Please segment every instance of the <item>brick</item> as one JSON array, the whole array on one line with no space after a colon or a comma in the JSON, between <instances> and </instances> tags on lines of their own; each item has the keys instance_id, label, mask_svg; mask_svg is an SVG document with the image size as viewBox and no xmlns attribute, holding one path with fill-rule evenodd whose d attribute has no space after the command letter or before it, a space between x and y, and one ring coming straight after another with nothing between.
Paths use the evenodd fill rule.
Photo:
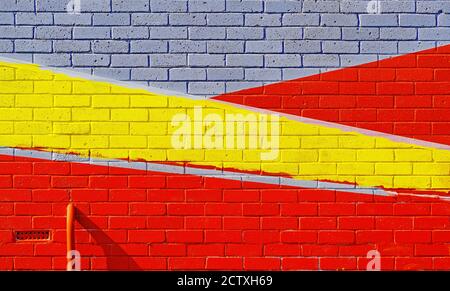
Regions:
<instances>
[{"instance_id":1,"label":"brick","mask_svg":"<svg viewBox=\"0 0 450 291\"><path fill-rule=\"evenodd\" d=\"M150 247L150 251L149 251L151 256L169 256L173 257L180 256L185 256L186 254L186 245L182 244L151 244Z\"/></svg>"},{"instance_id":2,"label":"brick","mask_svg":"<svg viewBox=\"0 0 450 291\"><path fill-rule=\"evenodd\" d=\"M336 229L337 225L337 221L336 218L330 217L301 217L300 220L300 229L308 230L321 229Z\"/></svg>"},{"instance_id":3,"label":"brick","mask_svg":"<svg viewBox=\"0 0 450 291\"><path fill-rule=\"evenodd\" d=\"M226 38L232 40L254 40L263 39L264 37L264 31L262 28L254 27L231 27L226 29Z\"/></svg>"},{"instance_id":4,"label":"brick","mask_svg":"<svg viewBox=\"0 0 450 291\"><path fill-rule=\"evenodd\" d=\"M370 229L374 229L375 225L375 220L371 217L345 216L347 217L339 217L338 220L338 225L339 229L349 230L356 229L354 230Z\"/></svg>"},{"instance_id":5,"label":"brick","mask_svg":"<svg viewBox=\"0 0 450 291\"><path fill-rule=\"evenodd\" d=\"M203 231L191 230L171 230L166 232L167 242L172 243L199 243L203 242Z\"/></svg>"},{"instance_id":6,"label":"brick","mask_svg":"<svg viewBox=\"0 0 450 291\"><path fill-rule=\"evenodd\" d=\"M115 39L126 39L124 40L133 39L148 39L150 34L149 29L146 27L113 27L112 30L112 38Z\"/></svg>"},{"instance_id":7,"label":"brick","mask_svg":"<svg viewBox=\"0 0 450 291\"><path fill-rule=\"evenodd\" d=\"M226 32L225 28L219 27L190 27L189 30L189 39L194 40L206 40L221 39L225 39L226 37Z\"/></svg>"},{"instance_id":8,"label":"brick","mask_svg":"<svg viewBox=\"0 0 450 291\"><path fill-rule=\"evenodd\" d=\"M359 231L356 231L356 244L377 243L393 243L394 241L394 235L393 231L389 230L363 230ZM396 241L397 243L397 238Z\"/></svg>"},{"instance_id":9,"label":"brick","mask_svg":"<svg viewBox=\"0 0 450 291\"><path fill-rule=\"evenodd\" d=\"M365 27L367 26L372 27L393 26L397 26L398 24L398 16L394 14L361 14L360 16L359 14L360 22L361 26Z\"/></svg>"},{"instance_id":10,"label":"brick","mask_svg":"<svg viewBox=\"0 0 450 291\"><path fill-rule=\"evenodd\" d=\"M217 258L211 257L213 258L207 258L207 260L206 269L213 270L240 270L244 267L243 266L242 258Z\"/></svg>"},{"instance_id":11,"label":"brick","mask_svg":"<svg viewBox=\"0 0 450 291\"><path fill-rule=\"evenodd\" d=\"M291 271L298 270L317 270L319 267L319 259L317 258L283 258L282 261L282 270L293 270Z\"/></svg>"},{"instance_id":12,"label":"brick","mask_svg":"<svg viewBox=\"0 0 450 291\"><path fill-rule=\"evenodd\" d=\"M168 45L167 41L157 40L131 40L130 43L130 51L133 53L163 53L168 52Z\"/></svg>"},{"instance_id":13,"label":"brick","mask_svg":"<svg viewBox=\"0 0 450 291\"><path fill-rule=\"evenodd\" d=\"M204 234L205 234L205 243L238 243L242 241L242 236L241 231L233 230L206 230Z\"/></svg>"},{"instance_id":14,"label":"brick","mask_svg":"<svg viewBox=\"0 0 450 291\"><path fill-rule=\"evenodd\" d=\"M164 13L133 13L131 16L131 24L134 25L147 25L158 26L167 25L168 23L168 15Z\"/></svg>"},{"instance_id":15,"label":"brick","mask_svg":"<svg viewBox=\"0 0 450 291\"><path fill-rule=\"evenodd\" d=\"M111 36L111 29L108 27L75 27L73 30L73 38L76 39L109 39Z\"/></svg>"},{"instance_id":16,"label":"brick","mask_svg":"<svg viewBox=\"0 0 450 291\"><path fill-rule=\"evenodd\" d=\"M170 25L177 26L189 26L202 25L206 25L206 14L196 13L181 13L179 14L170 14L169 17L169 21Z\"/></svg>"},{"instance_id":17,"label":"brick","mask_svg":"<svg viewBox=\"0 0 450 291\"><path fill-rule=\"evenodd\" d=\"M205 269L206 259L204 258L169 258L168 263L168 269L171 270L203 270Z\"/></svg>"},{"instance_id":18,"label":"brick","mask_svg":"<svg viewBox=\"0 0 450 291\"><path fill-rule=\"evenodd\" d=\"M129 2L124 0L112 0L112 10L113 12L117 11L134 12L149 11L149 1L147 0L134 0L133 2Z\"/></svg>"},{"instance_id":19,"label":"brick","mask_svg":"<svg viewBox=\"0 0 450 291\"><path fill-rule=\"evenodd\" d=\"M279 270L280 268L281 260L278 258L253 258L249 257L244 259L244 269L247 270Z\"/></svg>"},{"instance_id":20,"label":"brick","mask_svg":"<svg viewBox=\"0 0 450 291\"><path fill-rule=\"evenodd\" d=\"M276 204L244 204L243 207L243 215L246 216L271 216L279 214L279 206Z\"/></svg>"},{"instance_id":21,"label":"brick","mask_svg":"<svg viewBox=\"0 0 450 291\"><path fill-rule=\"evenodd\" d=\"M304 35L305 39L318 39L322 40L327 39L340 39L341 37L341 32L340 28L330 27L308 27L304 29Z\"/></svg>"}]
</instances>

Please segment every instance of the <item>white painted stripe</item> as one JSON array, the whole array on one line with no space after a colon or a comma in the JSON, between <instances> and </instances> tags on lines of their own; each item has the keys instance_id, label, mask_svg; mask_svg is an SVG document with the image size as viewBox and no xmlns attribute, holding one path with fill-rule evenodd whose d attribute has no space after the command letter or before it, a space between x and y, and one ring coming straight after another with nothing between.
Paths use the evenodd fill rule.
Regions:
<instances>
[{"instance_id":1,"label":"white painted stripe","mask_svg":"<svg viewBox=\"0 0 450 291\"><path fill-rule=\"evenodd\" d=\"M118 168L146 171L177 174L182 174L224 179L247 182L251 182L274 185L290 186L311 189L317 189L340 190L345 192L349 192L362 194L384 196L396 196L397 192L387 191L380 188L362 187L349 184L303 180L299 180L285 177L273 176L265 176L246 173L242 173L182 166L145 162L135 162L110 159L87 158L71 154L65 154L41 151L33 150L27 150L15 148L0 147L0 155L12 156L37 159L43 160L72 162L100 166L106 166Z\"/></svg>"}]
</instances>

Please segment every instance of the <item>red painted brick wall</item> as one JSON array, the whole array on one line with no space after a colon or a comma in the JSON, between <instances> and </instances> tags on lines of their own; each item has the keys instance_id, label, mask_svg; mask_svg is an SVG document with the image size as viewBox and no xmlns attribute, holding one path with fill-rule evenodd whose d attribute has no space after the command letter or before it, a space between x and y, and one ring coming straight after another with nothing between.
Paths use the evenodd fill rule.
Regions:
<instances>
[{"instance_id":1,"label":"red painted brick wall","mask_svg":"<svg viewBox=\"0 0 450 291\"><path fill-rule=\"evenodd\" d=\"M419 197L406 194L395 197L386 197L326 190L310 190L285 187L277 188L263 184L234 182L196 176L154 173L74 163L58 162L0 156L0 241L0 270L64 270L66 266L65 210L70 198L76 207L76 248L82 255L82 270L177 270L181 269L212 270L218 269L247 270L365 270L368 260L365 256L369 250L378 250L381 255L381 266L383 270L421 269L426 270L447 270L450 264L450 204L438 198ZM15 242L12 230L51 229L51 242Z\"/></svg>"}]
</instances>

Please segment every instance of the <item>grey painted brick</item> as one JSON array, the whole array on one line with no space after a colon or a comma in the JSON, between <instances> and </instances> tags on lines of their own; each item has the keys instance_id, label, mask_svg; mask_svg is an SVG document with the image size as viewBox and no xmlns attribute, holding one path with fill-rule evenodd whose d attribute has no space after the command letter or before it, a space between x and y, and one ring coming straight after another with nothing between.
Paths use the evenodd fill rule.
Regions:
<instances>
[{"instance_id":1,"label":"grey painted brick","mask_svg":"<svg viewBox=\"0 0 450 291\"><path fill-rule=\"evenodd\" d=\"M211 69L207 69L207 79L210 80L226 81L235 80L242 80L244 77L244 69L242 68L209 68Z\"/></svg>"},{"instance_id":2,"label":"grey painted brick","mask_svg":"<svg viewBox=\"0 0 450 291\"><path fill-rule=\"evenodd\" d=\"M360 16L359 14L360 20L361 27L362 26L374 27L387 26L397 26L398 24L398 16L394 14L361 14Z\"/></svg>"},{"instance_id":3,"label":"grey painted brick","mask_svg":"<svg viewBox=\"0 0 450 291\"><path fill-rule=\"evenodd\" d=\"M345 40L375 40L379 38L379 28L349 28L345 27L347 28L342 28L342 39Z\"/></svg>"},{"instance_id":4,"label":"grey painted brick","mask_svg":"<svg viewBox=\"0 0 450 291\"><path fill-rule=\"evenodd\" d=\"M307 39L318 39L322 40L333 39L340 39L341 37L341 28L337 27L307 27L305 28L304 29L304 38Z\"/></svg>"},{"instance_id":5,"label":"grey painted brick","mask_svg":"<svg viewBox=\"0 0 450 291\"><path fill-rule=\"evenodd\" d=\"M131 21L130 20L130 14L124 13L95 13L93 16L93 24L101 26L105 25L112 25L116 26L123 25L130 25Z\"/></svg>"},{"instance_id":6,"label":"grey painted brick","mask_svg":"<svg viewBox=\"0 0 450 291\"><path fill-rule=\"evenodd\" d=\"M280 0L278 1L266 1L265 3L264 10L265 12L274 13L286 13L301 12L302 10L302 1L298 1Z\"/></svg>"},{"instance_id":7,"label":"grey painted brick","mask_svg":"<svg viewBox=\"0 0 450 291\"><path fill-rule=\"evenodd\" d=\"M447 13L450 12L450 2L448 1L417 1L416 8L416 12L419 13L429 13L434 14L438 13L443 12Z\"/></svg>"},{"instance_id":8,"label":"grey painted brick","mask_svg":"<svg viewBox=\"0 0 450 291\"><path fill-rule=\"evenodd\" d=\"M450 32L450 28L419 28L418 31L418 39L421 40L448 40L449 38Z\"/></svg>"},{"instance_id":9,"label":"grey painted brick","mask_svg":"<svg viewBox=\"0 0 450 291\"><path fill-rule=\"evenodd\" d=\"M68 3L68 1L52 0L36 0L36 10L39 12L61 12L66 11L66 7ZM9 0L9 2L14 2L14 0Z\"/></svg>"},{"instance_id":10,"label":"grey painted brick","mask_svg":"<svg viewBox=\"0 0 450 291\"><path fill-rule=\"evenodd\" d=\"M111 0L104 0L86 1L82 0L81 7L82 13L89 12L110 12L111 10Z\"/></svg>"},{"instance_id":11,"label":"grey painted brick","mask_svg":"<svg viewBox=\"0 0 450 291\"><path fill-rule=\"evenodd\" d=\"M169 24L177 26L182 25L188 26L201 25L206 25L206 14L202 13L173 13L169 15Z\"/></svg>"},{"instance_id":12,"label":"grey painted brick","mask_svg":"<svg viewBox=\"0 0 450 291\"><path fill-rule=\"evenodd\" d=\"M49 40L38 40L32 39L34 40L15 40L14 43L14 47L16 52L50 52L52 51L52 42Z\"/></svg>"},{"instance_id":13,"label":"grey painted brick","mask_svg":"<svg viewBox=\"0 0 450 291\"><path fill-rule=\"evenodd\" d=\"M189 54L188 57L188 65L192 67L217 67L224 66L225 62L225 55L215 54Z\"/></svg>"},{"instance_id":14,"label":"grey painted brick","mask_svg":"<svg viewBox=\"0 0 450 291\"><path fill-rule=\"evenodd\" d=\"M193 82L189 84L188 88L188 92L189 94L210 95L217 95L223 93L225 90L225 83L223 82Z\"/></svg>"},{"instance_id":15,"label":"grey painted brick","mask_svg":"<svg viewBox=\"0 0 450 291\"><path fill-rule=\"evenodd\" d=\"M208 41L207 44L207 52L210 53L243 53L244 51L244 41L236 41L228 40L226 41Z\"/></svg>"},{"instance_id":16,"label":"grey painted brick","mask_svg":"<svg viewBox=\"0 0 450 291\"><path fill-rule=\"evenodd\" d=\"M5 58L13 59L31 63L33 62L33 54L31 53L0 53L0 57Z\"/></svg>"},{"instance_id":17,"label":"grey painted brick","mask_svg":"<svg viewBox=\"0 0 450 291\"><path fill-rule=\"evenodd\" d=\"M305 13L301 14L299 13L297 14L284 14L282 18L282 22L283 26L318 26L320 23L320 14L318 13Z\"/></svg>"},{"instance_id":18,"label":"grey painted brick","mask_svg":"<svg viewBox=\"0 0 450 291\"><path fill-rule=\"evenodd\" d=\"M0 15L0 25L9 24L14 24L14 14L12 13L5 12L1 12Z\"/></svg>"},{"instance_id":19,"label":"grey painted brick","mask_svg":"<svg viewBox=\"0 0 450 291\"><path fill-rule=\"evenodd\" d=\"M206 53L207 49L207 45L205 41L201 41L181 40L171 40L173 41L169 41L169 52L174 53L180 53L184 52L189 53Z\"/></svg>"},{"instance_id":20,"label":"grey painted brick","mask_svg":"<svg viewBox=\"0 0 450 291\"><path fill-rule=\"evenodd\" d=\"M191 12L220 12L225 11L225 0L189 0L188 3L188 10Z\"/></svg>"},{"instance_id":21,"label":"grey painted brick","mask_svg":"<svg viewBox=\"0 0 450 291\"><path fill-rule=\"evenodd\" d=\"M283 79L286 80L295 79L313 75L321 73L319 69L307 68L284 68L283 70L282 68Z\"/></svg>"},{"instance_id":22,"label":"grey painted brick","mask_svg":"<svg viewBox=\"0 0 450 291\"><path fill-rule=\"evenodd\" d=\"M49 25L53 24L53 15L50 13L35 13L23 12L19 12L15 14L16 18L16 24L19 25Z\"/></svg>"},{"instance_id":23,"label":"grey painted brick","mask_svg":"<svg viewBox=\"0 0 450 291\"><path fill-rule=\"evenodd\" d=\"M280 80L281 78L281 69L275 68L248 68L250 69L245 69L245 80L254 81L273 81Z\"/></svg>"},{"instance_id":24,"label":"grey painted brick","mask_svg":"<svg viewBox=\"0 0 450 291\"><path fill-rule=\"evenodd\" d=\"M189 27L189 38L194 40L197 39L201 40L202 39L207 39L205 40L212 39L225 39L226 35L226 31L225 28L219 27Z\"/></svg>"},{"instance_id":25,"label":"grey painted brick","mask_svg":"<svg viewBox=\"0 0 450 291\"><path fill-rule=\"evenodd\" d=\"M380 1L380 7L381 13L406 13L415 12L416 10L416 5L415 1L407 0L409 1L400 1L398 0L394 1L390 0L388 1L384 0L386 1Z\"/></svg>"},{"instance_id":26,"label":"grey painted brick","mask_svg":"<svg viewBox=\"0 0 450 291\"><path fill-rule=\"evenodd\" d=\"M150 56L150 63L151 67L175 67L186 66L187 64L187 58L186 54L155 54Z\"/></svg>"},{"instance_id":27,"label":"grey painted brick","mask_svg":"<svg viewBox=\"0 0 450 291\"><path fill-rule=\"evenodd\" d=\"M163 40L132 40L130 45L132 54L133 53L163 53L168 52L168 42Z\"/></svg>"},{"instance_id":28,"label":"grey painted brick","mask_svg":"<svg viewBox=\"0 0 450 291\"><path fill-rule=\"evenodd\" d=\"M39 26L35 28L35 38L40 39L47 39L51 40L60 39L71 39L72 37L72 29L71 27L51 26Z\"/></svg>"},{"instance_id":29,"label":"grey painted brick","mask_svg":"<svg viewBox=\"0 0 450 291\"><path fill-rule=\"evenodd\" d=\"M187 92L187 82L177 81L164 82L160 82L154 81L156 82L149 82L149 84L150 86L164 90L168 90L178 92Z\"/></svg>"},{"instance_id":30,"label":"grey painted brick","mask_svg":"<svg viewBox=\"0 0 450 291\"><path fill-rule=\"evenodd\" d=\"M431 48L435 46L435 42L433 41L399 41L398 46L398 52L401 53L409 53L424 50Z\"/></svg>"},{"instance_id":31,"label":"grey painted brick","mask_svg":"<svg viewBox=\"0 0 450 291\"><path fill-rule=\"evenodd\" d=\"M188 33L188 31L186 27L151 27L150 30L150 38L153 39L187 39Z\"/></svg>"},{"instance_id":32,"label":"grey painted brick","mask_svg":"<svg viewBox=\"0 0 450 291\"><path fill-rule=\"evenodd\" d=\"M259 39L263 39L264 35L264 31L263 28L251 27L230 27L226 29L227 39L239 40L240 39L244 40Z\"/></svg>"},{"instance_id":33,"label":"grey painted brick","mask_svg":"<svg viewBox=\"0 0 450 291\"><path fill-rule=\"evenodd\" d=\"M266 55L265 58L265 66L268 67L276 67L280 68L295 67L300 67L302 64L302 56L299 54L278 54L274 55Z\"/></svg>"},{"instance_id":34,"label":"grey painted brick","mask_svg":"<svg viewBox=\"0 0 450 291\"><path fill-rule=\"evenodd\" d=\"M302 28L296 27L268 27L270 28L266 28L266 39L271 40L275 40L294 39L302 39L303 35L303 31Z\"/></svg>"},{"instance_id":35,"label":"grey painted brick","mask_svg":"<svg viewBox=\"0 0 450 291\"><path fill-rule=\"evenodd\" d=\"M259 0L231 0L226 1L226 11L233 12L262 12L263 10L263 1Z\"/></svg>"},{"instance_id":36,"label":"grey painted brick","mask_svg":"<svg viewBox=\"0 0 450 291\"><path fill-rule=\"evenodd\" d=\"M442 14L438 15L438 25L441 26L450 26L450 14ZM434 19L434 16L432 15L429 16Z\"/></svg>"},{"instance_id":37,"label":"grey painted brick","mask_svg":"<svg viewBox=\"0 0 450 291\"><path fill-rule=\"evenodd\" d=\"M65 52L90 52L91 50L91 45L90 41L76 40L54 40L53 43L54 50L56 53Z\"/></svg>"},{"instance_id":38,"label":"grey painted brick","mask_svg":"<svg viewBox=\"0 0 450 291\"><path fill-rule=\"evenodd\" d=\"M132 69L131 70L131 79L134 80L159 81L164 80L168 80L168 69L158 68L134 68Z\"/></svg>"},{"instance_id":39,"label":"grey painted brick","mask_svg":"<svg viewBox=\"0 0 450 291\"><path fill-rule=\"evenodd\" d=\"M321 24L324 26L357 26L358 24L358 18L356 14L340 14L334 13L336 14L322 14L321 17Z\"/></svg>"},{"instance_id":40,"label":"grey painted brick","mask_svg":"<svg viewBox=\"0 0 450 291\"><path fill-rule=\"evenodd\" d=\"M137 54L125 54L121 55L112 55L111 58L111 66L114 67L148 67L149 65L148 57L147 55Z\"/></svg>"},{"instance_id":41,"label":"grey painted brick","mask_svg":"<svg viewBox=\"0 0 450 291\"><path fill-rule=\"evenodd\" d=\"M81 67L105 67L110 65L110 56L106 54L73 54L72 58L72 62L74 66Z\"/></svg>"},{"instance_id":42,"label":"grey painted brick","mask_svg":"<svg viewBox=\"0 0 450 291\"><path fill-rule=\"evenodd\" d=\"M226 63L227 67L262 67L264 62L264 57L261 53L261 55L251 54L230 54L226 56Z\"/></svg>"},{"instance_id":43,"label":"grey painted brick","mask_svg":"<svg viewBox=\"0 0 450 291\"><path fill-rule=\"evenodd\" d=\"M226 92L233 92L248 88L260 87L264 85L264 83L263 82L245 81L232 81L230 82L226 82Z\"/></svg>"},{"instance_id":44,"label":"grey painted brick","mask_svg":"<svg viewBox=\"0 0 450 291\"><path fill-rule=\"evenodd\" d=\"M395 42L383 41L361 41L360 45L360 49L361 53L397 53L397 43Z\"/></svg>"},{"instance_id":45,"label":"grey painted brick","mask_svg":"<svg viewBox=\"0 0 450 291\"><path fill-rule=\"evenodd\" d=\"M94 40L92 44L92 51L95 53L127 53L129 49L128 42L124 41L110 40Z\"/></svg>"},{"instance_id":46,"label":"grey painted brick","mask_svg":"<svg viewBox=\"0 0 450 291\"><path fill-rule=\"evenodd\" d=\"M132 25L145 25L150 26L167 25L168 23L168 14L164 13L133 13L131 17L132 17Z\"/></svg>"},{"instance_id":47,"label":"grey painted brick","mask_svg":"<svg viewBox=\"0 0 450 291\"><path fill-rule=\"evenodd\" d=\"M207 22L209 26L242 26L244 23L244 17L242 14L236 13L216 13L212 14L208 14L207 17Z\"/></svg>"},{"instance_id":48,"label":"grey painted brick","mask_svg":"<svg viewBox=\"0 0 450 291\"><path fill-rule=\"evenodd\" d=\"M415 28L381 28L380 31L380 39L386 40L415 40L417 37L417 32Z\"/></svg>"},{"instance_id":49,"label":"grey painted brick","mask_svg":"<svg viewBox=\"0 0 450 291\"><path fill-rule=\"evenodd\" d=\"M361 54L357 55L341 55L340 58L341 65L346 67L350 66L353 66L368 63L373 62L378 60L378 56L375 54Z\"/></svg>"},{"instance_id":50,"label":"grey painted brick","mask_svg":"<svg viewBox=\"0 0 450 291\"><path fill-rule=\"evenodd\" d=\"M149 31L148 27L113 27L112 30L112 35L113 39L148 39L149 37Z\"/></svg>"},{"instance_id":51,"label":"grey painted brick","mask_svg":"<svg viewBox=\"0 0 450 291\"><path fill-rule=\"evenodd\" d=\"M150 0L131 0L133 1L127 0L112 0L112 11L131 12L143 12L148 11L150 10L149 1Z\"/></svg>"},{"instance_id":52,"label":"grey painted brick","mask_svg":"<svg viewBox=\"0 0 450 291\"><path fill-rule=\"evenodd\" d=\"M9 40L0 40L0 52L3 53L7 52L8 53L13 51L13 42Z\"/></svg>"},{"instance_id":53,"label":"grey painted brick","mask_svg":"<svg viewBox=\"0 0 450 291\"><path fill-rule=\"evenodd\" d=\"M187 1L179 0L151 0L150 3L150 10L153 12L186 12L187 10Z\"/></svg>"},{"instance_id":54,"label":"grey painted brick","mask_svg":"<svg viewBox=\"0 0 450 291\"><path fill-rule=\"evenodd\" d=\"M54 66L63 67L70 66L71 64L71 55L69 54L65 54L59 53L61 54L34 54L33 57L33 61L36 63L49 66Z\"/></svg>"},{"instance_id":55,"label":"grey painted brick","mask_svg":"<svg viewBox=\"0 0 450 291\"><path fill-rule=\"evenodd\" d=\"M261 26L265 27L270 26L281 26L281 14L246 14L245 17L245 26Z\"/></svg>"},{"instance_id":56,"label":"grey painted brick","mask_svg":"<svg viewBox=\"0 0 450 291\"><path fill-rule=\"evenodd\" d=\"M109 27L74 27L73 30L73 38L76 39L109 39L111 36L111 28Z\"/></svg>"},{"instance_id":57,"label":"grey painted brick","mask_svg":"<svg viewBox=\"0 0 450 291\"><path fill-rule=\"evenodd\" d=\"M305 0L303 3L303 12L339 12L340 6L340 2L338 1L332 1L324 0L326 1L320 0Z\"/></svg>"},{"instance_id":58,"label":"grey painted brick","mask_svg":"<svg viewBox=\"0 0 450 291\"><path fill-rule=\"evenodd\" d=\"M127 68L94 68L93 71L94 75L96 75L102 77L114 79L123 81L130 80L130 72L131 70Z\"/></svg>"},{"instance_id":59,"label":"grey painted brick","mask_svg":"<svg viewBox=\"0 0 450 291\"><path fill-rule=\"evenodd\" d=\"M369 1L367 0L362 1L356 0L344 0L340 2L340 12L343 13L367 13L367 8Z\"/></svg>"},{"instance_id":60,"label":"grey painted brick","mask_svg":"<svg viewBox=\"0 0 450 291\"><path fill-rule=\"evenodd\" d=\"M400 14L399 17L399 22L400 26L407 27L418 27L435 26L436 24L436 19L434 15L430 15L410 14ZM439 15L439 19L441 15Z\"/></svg>"},{"instance_id":61,"label":"grey painted brick","mask_svg":"<svg viewBox=\"0 0 450 291\"><path fill-rule=\"evenodd\" d=\"M342 54L353 53L358 53L359 51L359 43L355 41L325 41L323 42L322 43L322 51L325 53L338 53Z\"/></svg>"},{"instance_id":62,"label":"grey painted brick","mask_svg":"<svg viewBox=\"0 0 450 291\"><path fill-rule=\"evenodd\" d=\"M200 68L174 68L169 70L169 73L170 79L175 80L206 80L206 69Z\"/></svg>"},{"instance_id":63,"label":"grey painted brick","mask_svg":"<svg viewBox=\"0 0 450 291\"><path fill-rule=\"evenodd\" d=\"M307 55L303 55L303 63L304 67L339 67L340 62L339 60L339 56L335 54L311 54Z\"/></svg>"},{"instance_id":64,"label":"grey painted brick","mask_svg":"<svg viewBox=\"0 0 450 291\"><path fill-rule=\"evenodd\" d=\"M59 25L91 25L92 23L92 14L88 13L73 14L63 13L55 13L54 16L54 24Z\"/></svg>"},{"instance_id":65,"label":"grey painted brick","mask_svg":"<svg viewBox=\"0 0 450 291\"><path fill-rule=\"evenodd\" d=\"M35 10L34 1L36 0L2 0L2 4L0 7L0 11L10 11L14 12L23 11L33 11Z\"/></svg>"},{"instance_id":66,"label":"grey painted brick","mask_svg":"<svg viewBox=\"0 0 450 291\"><path fill-rule=\"evenodd\" d=\"M307 40L292 40L288 41L288 40L284 42L284 51L287 53L317 53L321 52L321 42L319 41Z\"/></svg>"},{"instance_id":67,"label":"grey painted brick","mask_svg":"<svg viewBox=\"0 0 450 291\"><path fill-rule=\"evenodd\" d=\"M245 51L248 53L281 53L283 49L283 43L280 41L248 41L246 42Z\"/></svg>"},{"instance_id":68,"label":"grey painted brick","mask_svg":"<svg viewBox=\"0 0 450 291\"><path fill-rule=\"evenodd\" d=\"M32 38L33 36L33 29L32 27L28 27L20 26L22 27L16 26L0 26L0 38L6 39L25 38Z\"/></svg>"}]
</instances>

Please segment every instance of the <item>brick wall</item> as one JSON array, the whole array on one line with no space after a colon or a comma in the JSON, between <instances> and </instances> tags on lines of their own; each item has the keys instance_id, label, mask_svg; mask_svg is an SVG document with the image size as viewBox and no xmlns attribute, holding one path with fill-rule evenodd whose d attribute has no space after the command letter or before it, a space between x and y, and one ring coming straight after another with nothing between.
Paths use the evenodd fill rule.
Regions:
<instances>
[{"instance_id":1,"label":"brick wall","mask_svg":"<svg viewBox=\"0 0 450 291\"><path fill-rule=\"evenodd\" d=\"M121 80L129 80L163 88L200 95L213 95L261 85L265 83L296 78L329 69L349 66L441 45L450 40L450 6L448 1L380 1L381 14L367 14L368 1L292 1L216 0L212 1L110 0L81 0L81 15L69 15L65 12L68 1L52 0L4 0L0 6L0 55L58 67L71 67L100 76L105 76Z\"/></svg>"},{"instance_id":2,"label":"brick wall","mask_svg":"<svg viewBox=\"0 0 450 291\"><path fill-rule=\"evenodd\" d=\"M75 248L80 252L83 270L171 270L175 269L292 270L366 270L368 252L374 249L380 253L382 270L450 270L450 95L450 46L445 46L450 1L381 1L381 14L367 14L367 1L102 1L82 1L82 14L65 14L66 1L36 0L3 0L0 5L0 49L9 60L0 60L0 270L64 270L66 265L66 205L72 201L76 207ZM192 119L196 108L223 118L227 113L250 114L262 119L280 114L279 155L273 160L262 160L262 144L235 149L199 147L176 149L173 145L173 117L181 113ZM49 241L19 241L14 235L15 231L50 230ZM247 127L242 134L250 140L253 133ZM213 96L210 100L182 93ZM155 87L175 89L171 92L159 91ZM110 77L105 80L94 79L91 75ZM48 69L31 63L59 67Z\"/></svg>"}]
</instances>

